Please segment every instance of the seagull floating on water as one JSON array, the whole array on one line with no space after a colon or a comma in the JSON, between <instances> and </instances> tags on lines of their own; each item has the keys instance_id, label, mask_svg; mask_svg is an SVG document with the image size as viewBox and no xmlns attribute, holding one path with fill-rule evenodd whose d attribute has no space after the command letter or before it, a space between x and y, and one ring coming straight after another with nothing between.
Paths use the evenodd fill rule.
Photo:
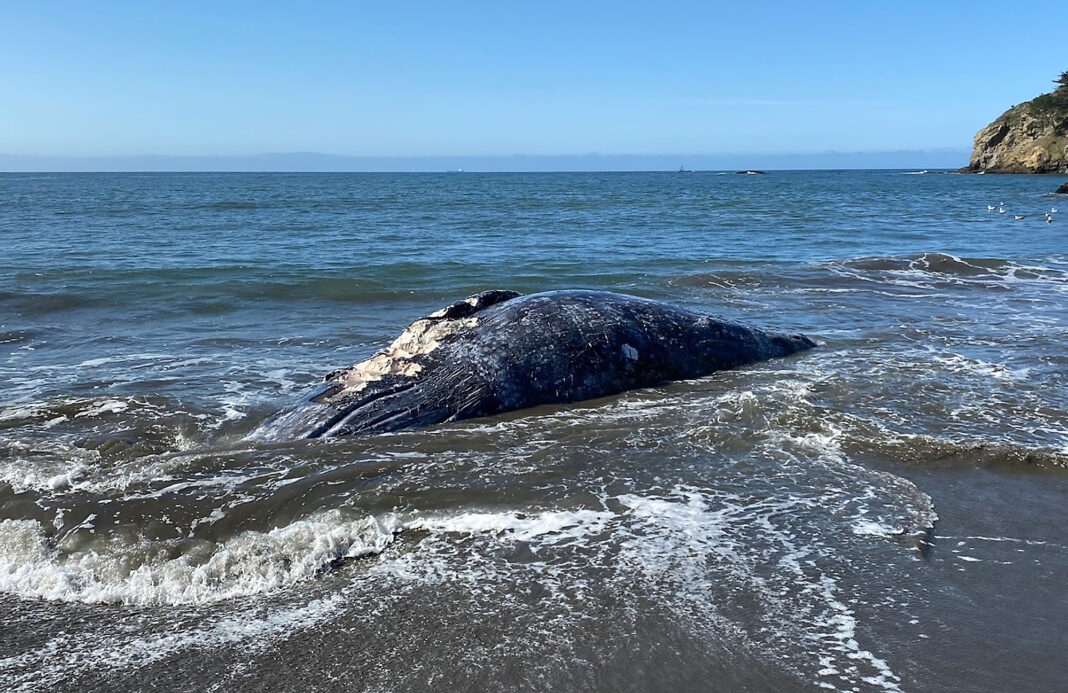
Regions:
<instances>
[{"instance_id":1,"label":"seagull floating on water","mask_svg":"<svg viewBox=\"0 0 1068 693\"><path fill-rule=\"evenodd\" d=\"M1052 213L1056 213L1058 210L1054 207L1049 211Z\"/></svg>"},{"instance_id":2,"label":"seagull floating on water","mask_svg":"<svg viewBox=\"0 0 1068 693\"><path fill-rule=\"evenodd\" d=\"M995 206L993 205L987 205L987 209L991 211L995 209Z\"/></svg>"},{"instance_id":3,"label":"seagull floating on water","mask_svg":"<svg viewBox=\"0 0 1068 693\"><path fill-rule=\"evenodd\" d=\"M1005 212L1004 207L999 207L998 212L1002 214L1006 213Z\"/></svg>"},{"instance_id":4,"label":"seagull floating on water","mask_svg":"<svg viewBox=\"0 0 1068 693\"><path fill-rule=\"evenodd\" d=\"M1014 219L1017 220L1022 220L1026 218L1026 215L1014 215Z\"/></svg>"}]
</instances>

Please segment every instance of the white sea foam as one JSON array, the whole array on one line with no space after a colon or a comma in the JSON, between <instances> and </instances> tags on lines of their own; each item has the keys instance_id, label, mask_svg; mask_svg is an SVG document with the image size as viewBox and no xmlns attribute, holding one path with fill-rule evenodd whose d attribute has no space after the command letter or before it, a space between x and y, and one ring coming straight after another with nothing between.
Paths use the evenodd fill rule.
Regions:
<instances>
[{"instance_id":1,"label":"white sea foam","mask_svg":"<svg viewBox=\"0 0 1068 693\"><path fill-rule=\"evenodd\" d=\"M1060 269L1002 261L992 265L987 261L974 261L956 256L938 253L926 253L915 257L885 258L886 266L868 266L866 262L878 262L879 258L855 258L851 260L822 263L825 268L839 276L874 286L899 287L910 291L904 295L913 296L911 290L925 290L948 285L1011 289L1018 285L1027 286L1039 283L1045 290L1060 293L1068 291L1065 273ZM885 293L874 291L882 295L903 297L902 293ZM945 299L941 293L925 294L937 299Z\"/></svg>"},{"instance_id":2,"label":"white sea foam","mask_svg":"<svg viewBox=\"0 0 1068 693\"><path fill-rule=\"evenodd\" d=\"M841 681L866 682L887 691L898 691L900 680L884 659L858 641L856 617L834 577L819 565L834 565L837 549L822 545L820 536L799 534L782 521L826 506L833 515L840 493L829 489L826 499L787 496L780 498L748 499L707 489L679 486L665 493L629 493L603 499L605 510L545 511L536 513L482 512L416 518L405 525L433 533L414 550L375 565L371 574L402 580L446 584L460 581L479 592L489 584L536 582L563 601L580 597L591 588L585 573L568 568L591 563L611 572L606 579L618 589L662 590L662 605L676 610L684 623L696 617L721 638L727 633L755 651L777 646L788 652L798 637L817 644L810 671L831 688ZM722 591L756 597L761 605L761 628L755 633L733 620L719 601ZM873 510L853 504L851 525L881 536L896 535L902 526L875 514L876 520L865 519ZM519 564L488 559L493 544L525 543L539 559ZM461 534L486 543L474 545L444 541L448 534ZM565 560L559 551L580 552ZM919 507L919 522L931 521Z\"/></svg>"},{"instance_id":3,"label":"white sea foam","mask_svg":"<svg viewBox=\"0 0 1068 693\"><path fill-rule=\"evenodd\" d=\"M24 671L21 675L0 678L11 691L36 691L58 686L68 680L71 671L113 670L130 671L149 666L181 650L220 648L239 642L246 651L267 648L274 640L285 637L300 629L312 627L333 617L346 602L344 593L335 593L325 598L312 600L306 603L271 609L265 613L256 607L236 611L194 628L175 632L169 630L132 637L121 633L103 635L93 632L81 635L60 633L35 649L20 655L0 659L0 672Z\"/></svg>"},{"instance_id":4,"label":"white sea foam","mask_svg":"<svg viewBox=\"0 0 1068 693\"><path fill-rule=\"evenodd\" d=\"M1032 546L1051 546L1049 542L1009 537L972 536L960 537L946 535L940 538L948 539L962 538L968 540L972 540L990 542L1000 542L1017 543ZM962 545L964 542L960 542Z\"/></svg>"},{"instance_id":5,"label":"white sea foam","mask_svg":"<svg viewBox=\"0 0 1068 693\"><path fill-rule=\"evenodd\" d=\"M900 535L903 531L899 526L889 525L883 522L869 520L867 519L859 519L853 523L852 528L853 533L862 536L873 536L887 538L892 538Z\"/></svg>"},{"instance_id":6,"label":"white sea foam","mask_svg":"<svg viewBox=\"0 0 1068 693\"><path fill-rule=\"evenodd\" d=\"M394 517L348 519L335 509L268 532L245 532L215 546L201 558L156 558L145 544L116 542L67 553L48 544L43 526L29 520L0 522L0 589L23 596L71 601L141 604L197 604L276 591L316 576L342 558L383 552L402 528L430 533L418 543L373 564L342 590L374 588L374 593L402 599L410 582L463 588L480 599L500 599L505 585L536 583L550 595L559 627L539 626L566 633L570 611L591 589L636 590L647 596L650 591L700 638L702 628L711 628L715 638L731 637L755 652L777 649L813 659L794 663L823 684L864 681L885 690L898 690L898 679L885 660L857 640L857 619L828 567L837 560L834 549L824 546L819 534L798 534L788 523L824 505L822 499L797 496L745 498L713 489L679 486L672 489L603 497L601 509L488 510L453 513L413 513L403 524ZM102 658L136 668L182 649L285 636L310 623L331 617L341 605L337 594L328 600L248 616L230 615L193 630L128 637L117 633L97 643L59 637L19 659L0 660L0 669L42 665L45 678L59 676L64 667L48 664L47 648L73 653L69 665L81 670L100 667ZM726 591L756 598L758 629L734 621L719 600ZM521 545L530 551L522 561L512 561L498 550ZM816 644L802 655L789 645L800 638ZM865 527L862 509L852 524ZM597 566L597 575L588 574L589 565ZM217 512L203 522L219 520Z\"/></svg>"},{"instance_id":7,"label":"white sea foam","mask_svg":"<svg viewBox=\"0 0 1068 693\"><path fill-rule=\"evenodd\" d=\"M7 407L0 409L0 422L13 421L32 418L41 414L44 410L44 405L36 404L27 404Z\"/></svg>"},{"instance_id":8,"label":"white sea foam","mask_svg":"<svg viewBox=\"0 0 1068 693\"><path fill-rule=\"evenodd\" d=\"M1000 364L985 361L950 352L938 351L932 347L929 351L931 360L939 365L946 371L957 374L968 374L1012 382L1024 382L1031 373L1031 368L1009 368Z\"/></svg>"},{"instance_id":9,"label":"white sea foam","mask_svg":"<svg viewBox=\"0 0 1068 693\"><path fill-rule=\"evenodd\" d=\"M110 494L125 491L133 486L166 480L172 472L185 462L180 456L147 456L115 466L100 466L100 452L93 450L87 450L57 440L32 442L10 441L6 443L11 458L0 463L0 483L7 483L16 494L31 491L46 493L68 493L81 492Z\"/></svg>"},{"instance_id":10,"label":"white sea foam","mask_svg":"<svg viewBox=\"0 0 1068 693\"><path fill-rule=\"evenodd\" d=\"M702 613L720 629L724 628L722 610L708 592L709 565L726 572L743 589L764 602L773 632L777 629L785 642L799 629L798 636L817 644L818 676L863 680L884 690L898 691L900 678L893 673L885 661L857 643L855 614L838 596L839 588L833 576L821 570L812 575L823 549L814 536L802 539L770 520L777 514L794 512L790 506L805 505L803 498L745 504L740 498L720 498L714 508L709 497L695 489L679 487L668 498L652 499L631 495L619 498L659 541L635 538L626 543L626 551L642 572L659 579L669 576L675 594L698 607L686 613ZM743 536L755 530L768 545L761 551L742 544ZM744 535L737 532L743 517L750 528ZM776 572L766 573L770 560L780 569ZM806 613L805 620L797 620L796 613Z\"/></svg>"},{"instance_id":11,"label":"white sea foam","mask_svg":"<svg viewBox=\"0 0 1068 693\"><path fill-rule=\"evenodd\" d=\"M129 407L129 402L120 400L108 399L94 405L75 414L75 418L92 417L99 416L103 414L118 413L126 411Z\"/></svg>"},{"instance_id":12,"label":"white sea foam","mask_svg":"<svg viewBox=\"0 0 1068 693\"><path fill-rule=\"evenodd\" d=\"M591 534L601 532L612 517L612 513L589 510L570 511L545 511L537 513L493 512L464 513L450 516L430 516L417 518L406 523L405 527L411 529L421 529L438 532L469 534L490 534L503 541L537 542L543 544L559 544L578 541Z\"/></svg>"},{"instance_id":13,"label":"white sea foam","mask_svg":"<svg viewBox=\"0 0 1068 693\"><path fill-rule=\"evenodd\" d=\"M34 520L5 520L0 523L0 590L26 597L93 603L106 602L132 604L178 604L201 603L274 591L316 576L339 560L378 553L391 543L400 526L393 516L348 519L335 509L265 532L245 531L207 550L199 546L174 558L166 557L166 548L143 541L115 539L69 553L50 545L44 528Z\"/></svg>"},{"instance_id":14,"label":"white sea foam","mask_svg":"<svg viewBox=\"0 0 1068 693\"><path fill-rule=\"evenodd\" d=\"M78 450L59 443L25 443L18 440L7 444L10 459L0 462L0 484L7 483L15 494L30 490L39 491L56 491L71 488L83 478L99 457L99 452L91 450ZM40 456L39 452L52 449L58 453L46 457Z\"/></svg>"}]
</instances>

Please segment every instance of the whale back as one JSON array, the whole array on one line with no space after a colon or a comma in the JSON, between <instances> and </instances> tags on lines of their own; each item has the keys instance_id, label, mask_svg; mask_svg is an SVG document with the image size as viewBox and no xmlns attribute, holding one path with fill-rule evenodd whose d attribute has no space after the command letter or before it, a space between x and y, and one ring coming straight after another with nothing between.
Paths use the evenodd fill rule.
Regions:
<instances>
[{"instance_id":1,"label":"whale back","mask_svg":"<svg viewBox=\"0 0 1068 693\"><path fill-rule=\"evenodd\" d=\"M784 355L815 346L807 337L770 332L655 301L611 292L572 290L523 295L497 289L452 304L412 323L388 346L361 363L329 373L315 391L265 422L252 435L259 439L332 436L377 433L489 415L544 404L580 401L681 379L700 377L721 370Z\"/></svg>"}]
</instances>

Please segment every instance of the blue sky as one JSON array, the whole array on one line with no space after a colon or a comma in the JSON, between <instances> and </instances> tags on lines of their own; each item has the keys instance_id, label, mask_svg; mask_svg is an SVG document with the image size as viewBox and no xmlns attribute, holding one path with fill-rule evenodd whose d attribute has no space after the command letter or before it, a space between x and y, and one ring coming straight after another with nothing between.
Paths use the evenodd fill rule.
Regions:
<instances>
[{"instance_id":1,"label":"blue sky","mask_svg":"<svg viewBox=\"0 0 1068 693\"><path fill-rule=\"evenodd\" d=\"M1051 89L1053 80L1068 64L1063 35L1064 3L898 2L587 3L579 2L298 3L294 2L0 2L0 154L103 157L144 154L227 155L304 151L356 156L454 156L679 153L784 153L969 148L974 132L1010 105Z\"/></svg>"}]
</instances>

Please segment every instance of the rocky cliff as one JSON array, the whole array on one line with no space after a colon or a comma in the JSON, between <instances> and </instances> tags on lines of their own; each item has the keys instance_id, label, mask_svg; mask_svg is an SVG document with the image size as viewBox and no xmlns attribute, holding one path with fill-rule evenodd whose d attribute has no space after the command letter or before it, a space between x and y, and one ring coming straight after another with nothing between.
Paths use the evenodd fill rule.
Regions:
<instances>
[{"instance_id":1,"label":"rocky cliff","mask_svg":"<svg viewBox=\"0 0 1068 693\"><path fill-rule=\"evenodd\" d=\"M969 164L963 171L997 173L1068 173L1068 70L1059 81L1061 85L1053 92L1012 107L975 135L973 152Z\"/></svg>"}]
</instances>

